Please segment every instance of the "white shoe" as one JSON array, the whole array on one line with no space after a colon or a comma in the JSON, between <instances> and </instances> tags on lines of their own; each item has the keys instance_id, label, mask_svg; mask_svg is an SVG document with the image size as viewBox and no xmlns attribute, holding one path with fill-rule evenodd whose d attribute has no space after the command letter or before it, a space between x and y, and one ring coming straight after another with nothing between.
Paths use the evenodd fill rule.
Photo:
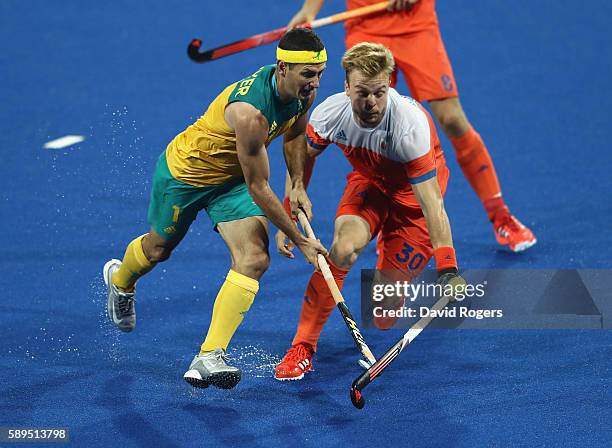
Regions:
<instances>
[{"instance_id":1,"label":"white shoe","mask_svg":"<svg viewBox=\"0 0 612 448\"><path fill-rule=\"evenodd\" d=\"M199 354L195 356L188 370L184 375L184 379L194 387L205 388L211 384L219 388L226 389L230 389L236 386L241 378L241 371L237 368L227 364L229 359L223 349L219 348L202 356Z\"/></svg>"},{"instance_id":2,"label":"white shoe","mask_svg":"<svg viewBox=\"0 0 612 448\"><path fill-rule=\"evenodd\" d=\"M136 323L135 302L134 293L126 293L117 288L112 282L112 275L121 265L121 261L113 259L105 264L103 270L103 277L108 290L107 313L110 320L123 332L131 332L135 327Z\"/></svg>"}]
</instances>

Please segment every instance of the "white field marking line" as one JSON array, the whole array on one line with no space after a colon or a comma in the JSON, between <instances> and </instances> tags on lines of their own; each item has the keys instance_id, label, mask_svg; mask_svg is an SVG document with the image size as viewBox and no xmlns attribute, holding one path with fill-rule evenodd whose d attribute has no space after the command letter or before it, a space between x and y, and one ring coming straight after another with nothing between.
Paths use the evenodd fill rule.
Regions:
<instances>
[{"instance_id":1,"label":"white field marking line","mask_svg":"<svg viewBox=\"0 0 612 448\"><path fill-rule=\"evenodd\" d=\"M84 136L74 135L68 135L63 137L50 141L44 144L44 149L61 149L81 142L85 140Z\"/></svg>"}]
</instances>

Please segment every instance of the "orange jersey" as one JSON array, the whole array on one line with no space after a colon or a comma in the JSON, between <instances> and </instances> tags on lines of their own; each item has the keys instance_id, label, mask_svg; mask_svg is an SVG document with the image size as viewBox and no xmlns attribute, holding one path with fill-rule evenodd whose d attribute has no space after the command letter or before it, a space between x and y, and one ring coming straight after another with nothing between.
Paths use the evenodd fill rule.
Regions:
<instances>
[{"instance_id":1,"label":"orange jersey","mask_svg":"<svg viewBox=\"0 0 612 448\"><path fill-rule=\"evenodd\" d=\"M354 30L376 35L387 36L399 35L417 32L426 29L430 29L438 26L437 16L435 12L435 0L420 0L408 11L381 12L347 21L345 25L347 32ZM350 10L380 2L380 0L347 0L347 9Z\"/></svg>"}]
</instances>

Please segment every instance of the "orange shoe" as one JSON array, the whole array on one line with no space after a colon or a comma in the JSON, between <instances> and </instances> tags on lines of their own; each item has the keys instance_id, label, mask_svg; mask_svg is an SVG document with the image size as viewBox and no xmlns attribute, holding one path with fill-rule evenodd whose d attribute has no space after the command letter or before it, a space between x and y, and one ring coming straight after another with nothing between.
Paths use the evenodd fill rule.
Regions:
<instances>
[{"instance_id":1,"label":"orange shoe","mask_svg":"<svg viewBox=\"0 0 612 448\"><path fill-rule=\"evenodd\" d=\"M498 243L503 246L507 246L513 252L520 252L525 250L536 244L537 240L531 230L525 226L509 212L505 211L497 214L493 221L494 232Z\"/></svg>"},{"instance_id":2,"label":"orange shoe","mask_svg":"<svg viewBox=\"0 0 612 448\"><path fill-rule=\"evenodd\" d=\"M309 345L300 343L287 350L287 352L281 362L276 366L274 376L278 380L282 381L293 380L299 380L303 378L304 374L312 370L312 356L313 350Z\"/></svg>"}]
</instances>

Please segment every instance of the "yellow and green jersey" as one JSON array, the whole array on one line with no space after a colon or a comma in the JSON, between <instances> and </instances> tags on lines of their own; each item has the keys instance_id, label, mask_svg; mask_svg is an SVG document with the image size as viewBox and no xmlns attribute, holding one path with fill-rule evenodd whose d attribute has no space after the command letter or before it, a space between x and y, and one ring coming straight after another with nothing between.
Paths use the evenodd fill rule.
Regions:
<instances>
[{"instance_id":1,"label":"yellow and green jersey","mask_svg":"<svg viewBox=\"0 0 612 448\"><path fill-rule=\"evenodd\" d=\"M166 158L170 172L175 179L194 186L206 186L219 185L243 175L237 156L235 133L225 121L224 112L228 104L239 101L249 103L259 110L266 117L269 127L268 136L265 143L266 148L273 139L284 133L306 110L307 102L296 99L286 104L282 103L279 98L274 75L276 65L267 65L259 69L250 76L228 86L215 98L206 111L197 121L175 137L166 149Z\"/></svg>"}]
</instances>

